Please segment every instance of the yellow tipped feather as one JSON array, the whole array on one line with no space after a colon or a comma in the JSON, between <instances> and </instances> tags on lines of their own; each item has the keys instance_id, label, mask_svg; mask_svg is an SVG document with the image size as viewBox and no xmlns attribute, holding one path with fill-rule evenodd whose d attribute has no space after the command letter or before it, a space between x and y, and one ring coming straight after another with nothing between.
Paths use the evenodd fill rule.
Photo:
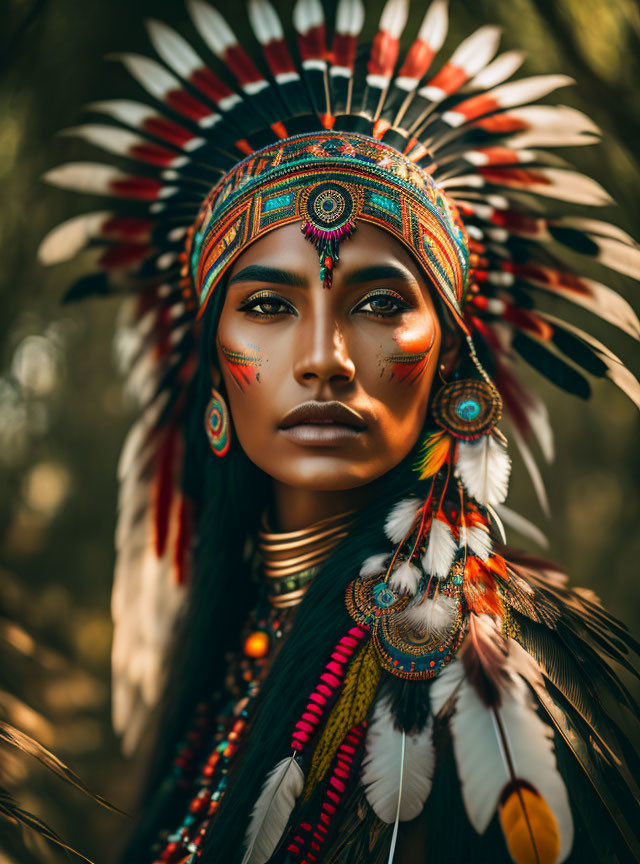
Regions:
<instances>
[{"instance_id":1,"label":"yellow tipped feather","mask_svg":"<svg viewBox=\"0 0 640 864\"><path fill-rule=\"evenodd\" d=\"M545 800L537 792L530 788L519 786L506 798L499 811L500 823L510 855L516 864L556 864L560 851L560 837L557 822Z\"/></svg>"},{"instance_id":2,"label":"yellow tipped feather","mask_svg":"<svg viewBox=\"0 0 640 864\"><path fill-rule=\"evenodd\" d=\"M425 479L435 475L445 462L450 453L452 442L452 437L444 430L429 435L425 440L420 458L416 466L420 473L420 479Z\"/></svg>"}]
</instances>

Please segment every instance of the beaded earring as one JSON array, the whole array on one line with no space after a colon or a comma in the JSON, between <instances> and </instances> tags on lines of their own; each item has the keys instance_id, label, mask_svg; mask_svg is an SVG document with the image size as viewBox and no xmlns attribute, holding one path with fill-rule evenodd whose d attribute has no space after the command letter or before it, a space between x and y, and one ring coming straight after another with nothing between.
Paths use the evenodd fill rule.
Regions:
<instances>
[{"instance_id":1,"label":"beaded earring","mask_svg":"<svg viewBox=\"0 0 640 864\"><path fill-rule=\"evenodd\" d=\"M230 443L230 428L228 408L224 399L220 393L214 388L212 388L212 395L205 412L205 428L212 452L218 457L224 457L228 451Z\"/></svg>"},{"instance_id":2,"label":"beaded earring","mask_svg":"<svg viewBox=\"0 0 640 864\"><path fill-rule=\"evenodd\" d=\"M500 420L502 415L502 402L498 391L485 381L476 379L461 379L444 385L435 395L432 406L433 419L439 426L455 438L466 440L474 440L492 431Z\"/></svg>"}]
</instances>

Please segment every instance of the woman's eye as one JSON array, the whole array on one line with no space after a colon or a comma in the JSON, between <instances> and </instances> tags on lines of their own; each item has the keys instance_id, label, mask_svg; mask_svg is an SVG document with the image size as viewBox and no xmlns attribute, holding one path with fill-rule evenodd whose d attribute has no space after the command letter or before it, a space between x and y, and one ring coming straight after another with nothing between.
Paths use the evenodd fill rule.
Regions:
<instances>
[{"instance_id":1,"label":"woman's eye","mask_svg":"<svg viewBox=\"0 0 640 864\"><path fill-rule=\"evenodd\" d=\"M408 304L398 294L387 292L368 296L358 305L354 311L361 312L379 317L391 317L409 308Z\"/></svg>"},{"instance_id":2,"label":"woman's eye","mask_svg":"<svg viewBox=\"0 0 640 864\"><path fill-rule=\"evenodd\" d=\"M295 311L291 305L282 298L274 295L252 296L240 306L239 310L253 315L256 317L271 317L283 314L295 314Z\"/></svg>"}]
</instances>

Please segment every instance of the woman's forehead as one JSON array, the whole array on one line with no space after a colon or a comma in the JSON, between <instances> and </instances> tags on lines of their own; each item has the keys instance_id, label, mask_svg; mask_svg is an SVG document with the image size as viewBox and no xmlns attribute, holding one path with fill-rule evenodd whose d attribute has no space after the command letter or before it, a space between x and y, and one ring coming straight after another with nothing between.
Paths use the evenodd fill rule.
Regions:
<instances>
[{"instance_id":1,"label":"woman's forehead","mask_svg":"<svg viewBox=\"0 0 640 864\"><path fill-rule=\"evenodd\" d=\"M359 281L366 281L367 271L371 278L410 279L419 283L426 283L426 278L418 263L402 243L386 231L368 223L361 223L351 237L340 244L340 254L335 271L335 279L353 281L353 275L359 273L363 276ZM277 229L252 243L238 257L230 270L229 279L230 286L249 267L259 264L292 273L313 273L313 278L318 279L318 255L302 234L299 224L290 224ZM378 269L378 275L373 274Z\"/></svg>"}]
</instances>

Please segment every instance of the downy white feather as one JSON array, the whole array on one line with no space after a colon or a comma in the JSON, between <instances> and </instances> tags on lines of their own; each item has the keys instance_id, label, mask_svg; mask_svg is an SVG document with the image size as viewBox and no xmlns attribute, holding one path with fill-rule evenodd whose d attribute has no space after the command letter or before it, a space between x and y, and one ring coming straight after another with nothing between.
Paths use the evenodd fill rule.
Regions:
<instances>
[{"instance_id":1,"label":"downy white feather","mask_svg":"<svg viewBox=\"0 0 640 864\"><path fill-rule=\"evenodd\" d=\"M430 691L433 715L437 716L451 699L455 699L455 711L450 722L455 756L465 809L472 825L479 834L484 833L496 811L502 790L511 782L510 761L516 778L528 781L544 799L554 815L560 834L560 852L556 864L563 862L570 852L573 840L573 823L566 788L557 767L553 744L553 731L539 717L528 689L520 677L511 674L507 685L500 688L500 706L490 709L482 702L473 686L466 677L461 661L453 660L433 683Z\"/></svg>"},{"instance_id":2,"label":"downy white feather","mask_svg":"<svg viewBox=\"0 0 640 864\"><path fill-rule=\"evenodd\" d=\"M408 498L402 500L395 505L390 512L386 520L384 527L385 533L389 540L395 543L400 543L409 532L413 524L418 510L422 503L418 498Z\"/></svg>"},{"instance_id":3,"label":"downy white feather","mask_svg":"<svg viewBox=\"0 0 640 864\"><path fill-rule=\"evenodd\" d=\"M414 595L416 591L422 575L421 569L407 561L398 566L392 573L389 582L389 584L393 591L400 595Z\"/></svg>"},{"instance_id":4,"label":"downy white feather","mask_svg":"<svg viewBox=\"0 0 640 864\"><path fill-rule=\"evenodd\" d=\"M304 774L294 757L287 757L279 762L266 777L260 794L254 806L245 838L246 851L241 864L265 864L271 857L285 829L294 806L302 792L304 784Z\"/></svg>"},{"instance_id":5,"label":"downy white feather","mask_svg":"<svg viewBox=\"0 0 640 864\"><path fill-rule=\"evenodd\" d=\"M430 529L428 543L422 562L425 573L439 579L445 579L450 571L457 549L457 545L447 524L438 518L434 518Z\"/></svg>"},{"instance_id":6,"label":"downy white feather","mask_svg":"<svg viewBox=\"0 0 640 864\"><path fill-rule=\"evenodd\" d=\"M469 495L481 504L500 504L506 499L511 467L511 461L505 448L490 435L486 435L474 442L459 441L457 448L456 471Z\"/></svg>"},{"instance_id":7,"label":"downy white feather","mask_svg":"<svg viewBox=\"0 0 640 864\"><path fill-rule=\"evenodd\" d=\"M423 633L433 635L440 633L446 633L452 629L458 613L458 602L453 598L443 594L436 594L433 598L423 599L405 609L401 619L404 624Z\"/></svg>"},{"instance_id":8,"label":"downy white feather","mask_svg":"<svg viewBox=\"0 0 640 864\"><path fill-rule=\"evenodd\" d=\"M386 700L378 700L367 732L361 779L368 802L379 819L388 824L395 822L399 799L399 821L410 821L421 813L430 792L435 765L435 754L432 738L433 721L431 717L421 733L404 735L404 765L402 787L400 788L400 764L402 756L403 738L402 732L396 727L393 715Z\"/></svg>"},{"instance_id":9,"label":"downy white feather","mask_svg":"<svg viewBox=\"0 0 640 864\"><path fill-rule=\"evenodd\" d=\"M360 570L360 576L365 577L384 573L389 561L389 553L381 553L379 554L373 555L365 560Z\"/></svg>"}]
</instances>

